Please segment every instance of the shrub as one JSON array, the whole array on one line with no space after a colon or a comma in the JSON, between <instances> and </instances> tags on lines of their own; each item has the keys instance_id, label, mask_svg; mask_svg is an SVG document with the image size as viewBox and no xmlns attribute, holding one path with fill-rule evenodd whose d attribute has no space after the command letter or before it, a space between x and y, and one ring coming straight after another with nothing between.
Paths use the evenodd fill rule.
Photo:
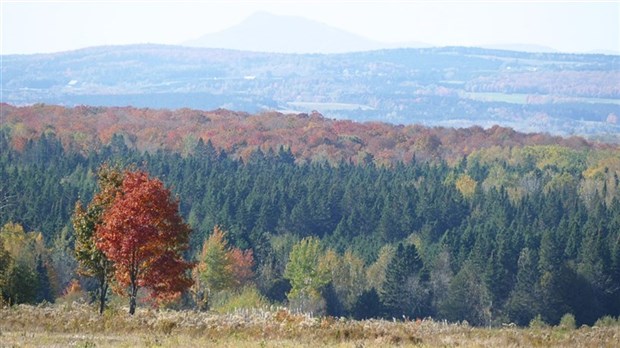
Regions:
<instances>
[{"instance_id":1,"label":"shrub","mask_svg":"<svg viewBox=\"0 0 620 348\"><path fill-rule=\"evenodd\" d=\"M562 317L558 326L559 328L567 330L572 330L576 329L576 321L574 315L570 313L565 313Z\"/></svg>"},{"instance_id":2,"label":"shrub","mask_svg":"<svg viewBox=\"0 0 620 348\"><path fill-rule=\"evenodd\" d=\"M238 291L221 291L216 297L213 302L213 309L221 313L230 313L240 309L267 309L270 305L269 301L264 296L263 297L255 286L247 286Z\"/></svg>"},{"instance_id":3,"label":"shrub","mask_svg":"<svg viewBox=\"0 0 620 348\"><path fill-rule=\"evenodd\" d=\"M542 318L540 314L538 314L531 320L529 324L529 328L534 329L541 329L546 328L549 326Z\"/></svg>"},{"instance_id":4,"label":"shrub","mask_svg":"<svg viewBox=\"0 0 620 348\"><path fill-rule=\"evenodd\" d=\"M88 301L89 297L87 293L83 290L78 280L72 279L64 291L61 297L56 300L60 303L71 304L74 302L85 303Z\"/></svg>"},{"instance_id":5,"label":"shrub","mask_svg":"<svg viewBox=\"0 0 620 348\"><path fill-rule=\"evenodd\" d=\"M598 319L595 323L594 326L601 327L608 327L617 326L620 324L619 320L614 318L614 317L608 315Z\"/></svg>"},{"instance_id":6,"label":"shrub","mask_svg":"<svg viewBox=\"0 0 620 348\"><path fill-rule=\"evenodd\" d=\"M289 309L294 313L300 313L307 314L311 316L316 317L322 316L326 314L326 303L322 296L313 294L301 294L290 299L289 300Z\"/></svg>"}]
</instances>

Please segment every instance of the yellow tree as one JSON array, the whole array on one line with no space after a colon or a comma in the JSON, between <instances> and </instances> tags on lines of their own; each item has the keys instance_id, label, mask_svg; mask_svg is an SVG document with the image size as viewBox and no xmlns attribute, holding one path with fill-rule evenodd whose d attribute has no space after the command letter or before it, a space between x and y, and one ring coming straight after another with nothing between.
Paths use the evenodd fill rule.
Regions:
<instances>
[{"instance_id":1,"label":"yellow tree","mask_svg":"<svg viewBox=\"0 0 620 348\"><path fill-rule=\"evenodd\" d=\"M192 289L195 301L200 309L208 309L212 296L217 292L228 289L239 288L246 284L252 279L253 275L252 269L254 262L251 250L243 251L237 248L229 246L226 237L226 232L218 226L215 226L213 232L203 245L202 250L198 258L198 263L194 273L194 279L195 283Z\"/></svg>"}]
</instances>

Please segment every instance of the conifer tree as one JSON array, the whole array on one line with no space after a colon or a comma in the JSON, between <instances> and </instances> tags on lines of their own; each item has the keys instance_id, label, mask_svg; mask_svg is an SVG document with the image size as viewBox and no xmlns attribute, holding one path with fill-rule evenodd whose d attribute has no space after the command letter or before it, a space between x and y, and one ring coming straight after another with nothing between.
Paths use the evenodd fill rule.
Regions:
<instances>
[{"instance_id":1,"label":"conifer tree","mask_svg":"<svg viewBox=\"0 0 620 348\"><path fill-rule=\"evenodd\" d=\"M394 255L386 270L386 277L380 293L381 299L387 311L387 316L400 317L403 315L407 316L411 316L415 315L414 310L415 295L411 286L417 276L423 265L416 248L414 244L404 245L400 242L397 247Z\"/></svg>"},{"instance_id":2,"label":"conifer tree","mask_svg":"<svg viewBox=\"0 0 620 348\"><path fill-rule=\"evenodd\" d=\"M510 294L506 307L507 314L511 321L523 326L528 324L536 315L540 313L540 301L538 280L539 278L536 255L528 248L524 248L521 252L519 258L516 284Z\"/></svg>"}]
</instances>

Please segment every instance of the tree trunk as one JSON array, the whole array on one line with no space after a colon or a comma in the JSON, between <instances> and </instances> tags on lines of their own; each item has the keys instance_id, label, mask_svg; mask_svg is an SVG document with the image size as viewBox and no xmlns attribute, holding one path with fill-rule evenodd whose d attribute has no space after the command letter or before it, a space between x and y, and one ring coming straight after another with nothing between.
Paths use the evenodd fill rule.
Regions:
<instances>
[{"instance_id":1,"label":"tree trunk","mask_svg":"<svg viewBox=\"0 0 620 348\"><path fill-rule=\"evenodd\" d=\"M135 313L136 304L136 300L138 287L135 280L133 278L135 277L132 277L130 294L130 305L129 314L132 315Z\"/></svg>"},{"instance_id":2,"label":"tree trunk","mask_svg":"<svg viewBox=\"0 0 620 348\"><path fill-rule=\"evenodd\" d=\"M101 284L100 289L100 299L99 310L99 314L103 314L107 297L108 282L104 280Z\"/></svg>"},{"instance_id":3,"label":"tree trunk","mask_svg":"<svg viewBox=\"0 0 620 348\"><path fill-rule=\"evenodd\" d=\"M130 315L134 315L135 311L136 303L136 299L134 295L132 293L130 296L130 304L129 313Z\"/></svg>"}]
</instances>

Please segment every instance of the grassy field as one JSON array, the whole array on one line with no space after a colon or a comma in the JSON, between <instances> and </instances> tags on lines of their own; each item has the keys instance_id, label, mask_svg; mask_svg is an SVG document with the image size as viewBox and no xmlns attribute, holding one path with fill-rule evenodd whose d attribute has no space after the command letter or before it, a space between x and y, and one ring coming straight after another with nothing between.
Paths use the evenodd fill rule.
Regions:
<instances>
[{"instance_id":1,"label":"grassy field","mask_svg":"<svg viewBox=\"0 0 620 348\"><path fill-rule=\"evenodd\" d=\"M530 94L516 93L505 93L483 92L461 92L460 97L479 101L490 102L502 102L514 104L527 104ZM533 97L551 97L555 98L555 102L569 102L578 103L601 104L611 104L620 105L620 99L604 98L571 97L548 96L532 94ZM547 102L551 104L551 101Z\"/></svg>"},{"instance_id":2,"label":"grassy field","mask_svg":"<svg viewBox=\"0 0 620 348\"><path fill-rule=\"evenodd\" d=\"M530 329L512 327L492 328L475 328L465 324L451 324L425 320L398 322L379 320L356 321L347 319L319 318L293 314L284 309L270 311L248 310L227 314L181 311L155 310L140 308L132 318L123 310L108 310L102 317L96 313L93 306L74 304L69 305L33 306L22 305L0 310L0 347L176 347L308 347L329 346L338 347L435 346L486 347L617 347L620 340L620 328L616 321L614 325L574 329L546 327Z\"/></svg>"}]
</instances>

